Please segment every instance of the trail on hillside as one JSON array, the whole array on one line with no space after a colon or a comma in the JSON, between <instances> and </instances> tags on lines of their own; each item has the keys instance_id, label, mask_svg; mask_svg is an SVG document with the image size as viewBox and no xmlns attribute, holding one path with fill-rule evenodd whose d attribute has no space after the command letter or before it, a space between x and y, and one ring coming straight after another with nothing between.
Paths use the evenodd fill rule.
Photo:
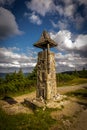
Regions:
<instances>
[{"instance_id":1,"label":"trail on hillside","mask_svg":"<svg viewBox=\"0 0 87 130\"><path fill-rule=\"evenodd\" d=\"M55 126L54 126L49 130L87 130L87 99L81 100L80 100L75 97L69 97L67 103L65 104L63 104L63 108L62 111L55 111L51 113L51 117L57 120L58 120L59 123L60 121L60 127L59 124ZM26 107L23 103L25 98L31 98L31 99L36 97L36 92L32 92L32 93L21 95L22 96L13 97L7 101L3 100L0 100L0 107L2 107L6 112L6 113L10 115L20 113L20 112L22 113L26 113L33 114L33 111L29 108ZM59 87L58 89L58 93L60 94L64 94L68 92L75 91L81 89L85 89L83 88L87 89L87 84L83 84L81 85L69 86ZM14 101L13 104L9 104L12 102L9 100L13 100ZM71 119L65 119L65 117L69 117Z\"/></svg>"}]
</instances>

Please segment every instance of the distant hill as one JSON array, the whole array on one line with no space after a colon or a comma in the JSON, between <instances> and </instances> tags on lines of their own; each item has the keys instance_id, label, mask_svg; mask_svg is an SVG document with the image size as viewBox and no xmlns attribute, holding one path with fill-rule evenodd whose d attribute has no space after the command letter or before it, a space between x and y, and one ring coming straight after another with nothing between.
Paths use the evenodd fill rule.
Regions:
<instances>
[{"instance_id":1,"label":"distant hill","mask_svg":"<svg viewBox=\"0 0 87 130\"><path fill-rule=\"evenodd\" d=\"M4 78L7 73L0 73L0 77L3 78Z\"/></svg>"},{"instance_id":2,"label":"distant hill","mask_svg":"<svg viewBox=\"0 0 87 130\"><path fill-rule=\"evenodd\" d=\"M6 74L9 74L7 73L0 73L0 77L3 78L5 78ZM30 73L24 73L25 77L26 76ZM10 74L11 74L11 73L10 72Z\"/></svg>"},{"instance_id":3,"label":"distant hill","mask_svg":"<svg viewBox=\"0 0 87 130\"><path fill-rule=\"evenodd\" d=\"M64 71L66 72L61 72L61 74L67 74L71 75L76 71ZM7 73L0 73L0 77L3 78L5 77ZM84 70L80 70L75 72L80 73ZM29 75L29 73L24 73L25 76ZM87 69L86 71L86 76L87 74ZM10 74L11 74L11 73L10 72Z\"/></svg>"},{"instance_id":4,"label":"distant hill","mask_svg":"<svg viewBox=\"0 0 87 130\"><path fill-rule=\"evenodd\" d=\"M66 71L64 72L60 72L63 74L73 74L74 71ZM78 70L77 72L79 72Z\"/></svg>"}]
</instances>

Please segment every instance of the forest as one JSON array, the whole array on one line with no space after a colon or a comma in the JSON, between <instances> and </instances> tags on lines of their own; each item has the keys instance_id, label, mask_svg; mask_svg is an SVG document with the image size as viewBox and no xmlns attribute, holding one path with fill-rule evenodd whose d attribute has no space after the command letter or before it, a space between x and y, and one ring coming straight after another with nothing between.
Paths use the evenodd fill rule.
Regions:
<instances>
[{"instance_id":1,"label":"forest","mask_svg":"<svg viewBox=\"0 0 87 130\"><path fill-rule=\"evenodd\" d=\"M0 95L1 97L6 96L10 94L16 94L23 93L21 94L28 92L34 91L37 83L37 68L35 67L32 72L27 75L23 74L23 72L21 68L17 73L16 71L12 73L7 73L4 78L0 77ZM79 71L75 70L76 71L61 73L57 73L56 76L57 86L60 87L65 85L66 86L78 84L87 83L87 69L86 71L84 67L83 70Z\"/></svg>"}]
</instances>

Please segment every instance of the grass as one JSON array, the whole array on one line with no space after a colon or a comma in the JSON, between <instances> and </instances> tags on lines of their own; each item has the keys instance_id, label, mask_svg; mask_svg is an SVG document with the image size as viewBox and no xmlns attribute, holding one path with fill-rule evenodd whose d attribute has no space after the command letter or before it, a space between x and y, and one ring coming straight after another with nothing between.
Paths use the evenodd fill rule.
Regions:
<instances>
[{"instance_id":1,"label":"grass","mask_svg":"<svg viewBox=\"0 0 87 130\"><path fill-rule=\"evenodd\" d=\"M7 115L1 108L0 110L0 130L48 130L52 125L56 123L56 120L52 119L50 115L50 113L52 110L47 109L44 111L41 109L36 110L34 113L35 114L23 114L11 115Z\"/></svg>"},{"instance_id":2,"label":"grass","mask_svg":"<svg viewBox=\"0 0 87 130\"><path fill-rule=\"evenodd\" d=\"M13 92L15 93L11 92L12 93L9 92L8 94L4 95L0 95L0 99L1 99L6 96L13 97L22 96L20 95L28 94L35 91L36 90L35 87L31 87L30 89L26 89L23 91Z\"/></svg>"},{"instance_id":3,"label":"grass","mask_svg":"<svg viewBox=\"0 0 87 130\"><path fill-rule=\"evenodd\" d=\"M10 115L6 114L0 107L0 130L47 130L52 126L58 123L56 120L52 119L52 116L51 118L50 113L54 110L52 109L46 109L44 112L42 109L38 109L34 111L34 114L22 114L22 113L14 115ZM77 85L85 83L87 83L87 79L79 78L75 79L74 79L70 81L68 81L64 83L63 82L59 83L58 87L59 86L68 86ZM81 89L74 92L71 92L67 93L67 95L72 96L82 97L86 98L87 96L87 89ZM35 87L32 87L32 89L27 90L20 92L15 93L13 94L9 94L9 96L17 96L30 93L34 91L35 91Z\"/></svg>"},{"instance_id":4,"label":"grass","mask_svg":"<svg viewBox=\"0 0 87 130\"><path fill-rule=\"evenodd\" d=\"M56 84L58 84L58 87L66 86L70 86L82 84L87 83L87 78L76 78L74 79L66 82L62 82L62 81Z\"/></svg>"},{"instance_id":5,"label":"grass","mask_svg":"<svg viewBox=\"0 0 87 130\"><path fill-rule=\"evenodd\" d=\"M31 87L30 89L25 89L24 91L20 91L15 93L8 94L11 96L15 96L13 97L17 96L20 96L24 94L28 94L35 91L36 90L35 87Z\"/></svg>"}]
</instances>

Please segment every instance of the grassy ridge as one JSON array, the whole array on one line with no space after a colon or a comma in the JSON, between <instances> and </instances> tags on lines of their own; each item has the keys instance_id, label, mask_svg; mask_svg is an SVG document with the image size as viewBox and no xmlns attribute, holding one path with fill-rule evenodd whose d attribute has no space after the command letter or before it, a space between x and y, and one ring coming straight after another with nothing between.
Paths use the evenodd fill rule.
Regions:
<instances>
[{"instance_id":1,"label":"grassy ridge","mask_svg":"<svg viewBox=\"0 0 87 130\"><path fill-rule=\"evenodd\" d=\"M33 73L31 73L26 76L25 76L20 68L19 72L15 72L10 74L7 74L4 79L2 78L0 78L0 96L2 96L3 97L8 95L9 97L9 95L22 94L24 93L33 91L37 84L37 70L36 68L31 72ZM61 86L67 86L65 85L69 86L78 84L87 83L87 70L83 69L82 71L76 71L76 70L71 73L67 72L69 73L60 73L56 74L57 85L58 87Z\"/></svg>"},{"instance_id":2,"label":"grassy ridge","mask_svg":"<svg viewBox=\"0 0 87 130\"><path fill-rule=\"evenodd\" d=\"M34 114L21 114L11 115L7 115L0 107L0 130L49 130L49 128L58 122L51 118L50 113L54 110L48 109L47 108L44 112L42 109L38 109L34 111ZM27 76L29 77L24 77L22 71L17 72L19 73L14 73L10 75L10 74L6 76L4 80L0 79L0 94L3 94L3 96L11 94L14 95L20 95L26 93L28 93L35 90L36 82L36 75L34 71L31 75ZM87 83L87 76L86 78L87 71L83 71L79 74L76 72L71 75L67 74L57 74L57 82L58 86L62 86L66 85L69 86L77 84ZM82 90L78 90L78 91L72 93L68 93L72 95L73 93L76 96L80 95L81 96L87 95L87 89L86 91Z\"/></svg>"}]
</instances>

